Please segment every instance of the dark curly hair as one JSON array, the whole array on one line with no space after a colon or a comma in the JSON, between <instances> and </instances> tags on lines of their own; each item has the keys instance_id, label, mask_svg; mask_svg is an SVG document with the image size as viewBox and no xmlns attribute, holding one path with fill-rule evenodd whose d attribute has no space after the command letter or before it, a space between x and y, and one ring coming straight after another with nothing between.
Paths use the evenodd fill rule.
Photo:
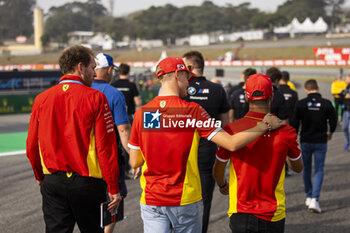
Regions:
<instances>
[{"instance_id":1,"label":"dark curly hair","mask_svg":"<svg viewBox=\"0 0 350 233\"><path fill-rule=\"evenodd\" d=\"M245 82L248 80L249 76L253 75L257 73L256 69L252 68L248 68L246 69L241 73L245 76L244 77Z\"/></svg>"},{"instance_id":2,"label":"dark curly hair","mask_svg":"<svg viewBox=\"0 0 350 233\"><path fill-rule=\"evenodd\" d=\"M273 67L269 68L266 72L266 75L269 76L273 84L274 83L275 83L279 81L282 77L282 73L279 69L275 67Z\"/></svg>"}]
</instances>

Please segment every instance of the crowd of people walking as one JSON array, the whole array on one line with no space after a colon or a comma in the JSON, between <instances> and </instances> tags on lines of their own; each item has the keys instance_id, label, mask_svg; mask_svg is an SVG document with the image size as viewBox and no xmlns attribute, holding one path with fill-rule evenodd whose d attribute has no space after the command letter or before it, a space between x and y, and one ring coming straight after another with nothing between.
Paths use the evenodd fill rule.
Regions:
<instances>
[{"instance_id":1,"label":"crowd of people walking","mask_svg":"<svg viewBox=\"0 0 350 233\"><path fill-rule=\"evenodd\" d=\"M335 104L321 96L316 79L305 80L304 87L307 97L299 100L295 87L290 80L290 73L271 66L263 75L250 67L242 72L240 83L227 91L219 84L209 81L204 75L205 61L200 51L188 51L181 57L167 57L157 64L155 75L161 86L158 96L143 106L137 86L129 80L130 66L122 63L118 68L110 55L102 53L94 55L93 51L82 46L72 46L62 52L59 61L63 76L58 84L36 97L31 116L27 141L27 154L41 191L46 232L72 232L76 222L81 232L111 232L118 227L115 223L104 228L100 227L100 204L109 200L108 211L115 211L127 196L125 181L132 174L134 179L140 178L141 189L140 208L145 232L207 232L214 189L216 183L221 194L229 196L228 213L232 232L284 232L286 214L284 185L286 177L292 174L289 170L303 173L306 206L312 212L321 214L320 200L328 142L336 129L338 120L342 122L345 139L344 149L350 150L350 76L346 76L345 82L338 78L331 86ZM230 175L226 178L225 173L227 163L230 163ZM112 83L112 77L117 73L120 78ZM313 166L315 171L313 180L312 175Z\"/></svg>"}]
</instances>

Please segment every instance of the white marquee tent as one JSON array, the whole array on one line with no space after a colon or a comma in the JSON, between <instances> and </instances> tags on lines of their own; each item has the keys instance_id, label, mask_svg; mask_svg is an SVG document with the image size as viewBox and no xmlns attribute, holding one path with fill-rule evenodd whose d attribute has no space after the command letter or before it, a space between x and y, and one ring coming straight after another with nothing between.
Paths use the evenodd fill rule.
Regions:
<instances>
[{"instance_id":1,"label":"white marquee tent","mask_svg":"<svg viewBox=\"0 0 350 233\"><path fill-rule=\"evenodd\" d=\"M318 18L314 24L308 16L302 23L299 22L297 18L293 18L293 19L290 24L280 27L275 27L274 29L274 33L277 34L289 34L294 35L292 34L311 33L326 33L328 28L328 24L324 21L322 17Z\"/></svg>"}]
</instances>

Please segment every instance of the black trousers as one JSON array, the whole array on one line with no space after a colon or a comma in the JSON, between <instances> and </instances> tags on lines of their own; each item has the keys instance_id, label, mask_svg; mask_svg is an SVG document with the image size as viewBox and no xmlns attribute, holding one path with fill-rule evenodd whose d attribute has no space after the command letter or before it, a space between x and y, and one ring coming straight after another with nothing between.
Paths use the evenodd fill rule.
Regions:
<instances>
[{"instance_id":1,"label":"black trousers","mask_svg":"<svg viewBox=\"0 0 350 233\"><path fill-rule=\"evenodd\" d=\"M213 192L215 187L215 181L212 174L212 171L215 160L217 145L211 142L205 141L201 143L198 149L198 163L200 175L202 192L203 206L202 230L202 233L206 233L208 228L209 220L210 216L211 204L213 196Z\"/></svg>"},{"instance_id":2,"label":"black trousers","mask_svg":"<svg viewBox=\"0 0 350 233\"><path fill-rule=\"evenodd\" d=\"M340 115L342 118L343 112L343 107L342 109L343 102L343 98L334 98L335 107L334 105L336 112L337 116L339 116L339 107L341 108L341 112Z\"/></svg>"},{"instance_id":3,"label":"black trousers","mask_svg":"<svg viewBox=\"0 0 350 233\"><path fill-rule=\"evenodd\" d=\"M238 213L236 214L232 214L230 218L230 226L232 233L284 233L285 219L276 222L272 222L261 219L251 214L243 213Z\"/></svg>"},{"instance_id":4,"label":"black trousers","mask_svg":"<svg viewBox=\"0 0 350 233\"><path fill-rule=\"evenodd\" d=\"M212 172L201 172L200 174L202 190L203 208L202 228L202 233L206 233L208 228L210 214L212 198L213 198L213 193L215 186L215 181L213 177Z\"/></svg>"},{"instance_id":5,"label":"black trousers","mask_svg":"<svg viewBox=\"0 0 350 233\"><path fill-rule=\"evenodd\" d=\"M46 175L41 186L42 202L42 206L47 233L72 233L76 222L77 223L81 233L103 233L103 230L100 226L100 204L106 200L106 183L101 179L80 176L79 174L73 173L69 178L65 172L58 172L50 175Z\"/></svg>"}]
</instances>

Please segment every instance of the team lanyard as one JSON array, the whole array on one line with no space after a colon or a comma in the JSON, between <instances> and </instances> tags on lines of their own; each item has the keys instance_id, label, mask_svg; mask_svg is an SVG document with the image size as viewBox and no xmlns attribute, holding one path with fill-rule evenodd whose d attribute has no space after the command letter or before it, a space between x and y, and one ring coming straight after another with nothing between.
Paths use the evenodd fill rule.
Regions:
<instances>
[{"instance_id":1,"label":"team lanyard","mask_svg":"<svg viewBox=\"0 0 350 233\"><path fill-rule=\"evenodd\" d=\"M84 85L82 82L74 80L62 80L64 81L60 81L59 84L64 83L77 83L83 85Z\"/></svg>"}]
</instances>

